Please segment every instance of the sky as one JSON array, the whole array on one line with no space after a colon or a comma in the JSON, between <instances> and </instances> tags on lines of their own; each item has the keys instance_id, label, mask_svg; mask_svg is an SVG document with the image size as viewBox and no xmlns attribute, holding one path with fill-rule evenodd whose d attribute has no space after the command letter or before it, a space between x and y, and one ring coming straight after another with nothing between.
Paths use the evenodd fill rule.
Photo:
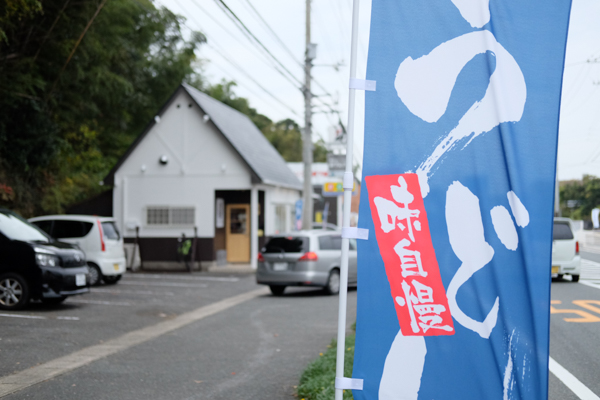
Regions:
<instances>
[{"instance_id":1,"label":"sky","mask_svg":"<svg viewBox=\"0 0 600 400\"><path fill-rule=\"evenodd\" d=\"M304 100L300 87L304 82L303 62L305 49L305 0L156 0L157 4L164 6L186 18L187 33L193 30L205 33L208 43L201 46L197 54L204 61L201 66L203 75L213 84L224 80L236 82L235 94L248 99L253 108L275 121L290 118L303 125L304 121ZM558 163L558 180L580 179L585 174L600 176L600 23L600 2L596 0L573 0L565 65L559 134ZM317 56L314 62L312 92L319 97L313 100L313 141L321 138L327 142L334 133L339 118L346 126L348 119L348 90L351 38L352 0L313 0L311 18L311 42L317 44ZM365 78L368 47L371 0L361 0L359 13L357 65L357 78ZM364 92L357 91L355 122L354 163L361 164L364 133ZM249 35L244 33L219 5L221 1L229 7L248 29L276 59L271 58Z\"/></svg>"}]
</instances>

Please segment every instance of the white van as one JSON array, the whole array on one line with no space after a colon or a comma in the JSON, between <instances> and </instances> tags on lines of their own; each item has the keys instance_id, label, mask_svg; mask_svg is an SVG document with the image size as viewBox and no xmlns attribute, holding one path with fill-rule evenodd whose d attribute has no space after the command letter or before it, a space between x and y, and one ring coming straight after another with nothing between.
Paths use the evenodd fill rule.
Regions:
<instances>
[{"instance_id":1,"label":"white van","mask_svg":"<svg viewBox=\"0 0 600 400\"><path fill-rule=\"evenodd\" d=\"M123 243L123 239L118 231L113 218L82 215L51 215L31 218L29 222L33 223L51 236L61 241L78 245L85 253L89 269L89 281L91 286L99 284L101 280L108 284L114 284L121 278L126 269L126 261Z\"/></svg>"},{"instance_id":2,"label":"white van","mask_svg":"<svg viewBox=\"0 0 600 400\"><path fill-rule=\"evenodd\" d=\"M552 277L556 277L560 279L566 274L570 275L573 282L578 282L580 277L581 269L581 257L579 253L579 243L574 235L573 222L570 218L560 218L554 217L551 273Z\"/></svg>"}]
</instances>

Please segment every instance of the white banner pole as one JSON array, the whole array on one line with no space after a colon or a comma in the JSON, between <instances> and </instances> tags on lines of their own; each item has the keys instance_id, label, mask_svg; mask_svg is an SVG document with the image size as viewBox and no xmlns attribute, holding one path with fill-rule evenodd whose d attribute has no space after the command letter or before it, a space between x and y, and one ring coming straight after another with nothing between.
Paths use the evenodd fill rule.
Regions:
<instances>
[{"instance_id":1,"label":"white banner pole","mask_svg":"<svg viewBox=\"0 0 600 400\"><path fill-rule=\"evenodd\" d=\"M342 238L342 246L339 301L337 343L336 370L336 378L344 378L345 339L347 299L348 269L349 238ZM347 229L350 225L351 199L354 180L352 168L353 164L354 116L355 118L355 102L356 88L349 87L349 98L347 132L346 163L344 178L343 211L343 218L342 227ZM350 80L356 79L357 61L357 54L359 15L359 0L353 0L352 27L351 49L350 72ZM343 400L343 389L335 387L335 400ZM349 178L351 178L351 184L348 185Z\"/></svg>"}]
</instances>

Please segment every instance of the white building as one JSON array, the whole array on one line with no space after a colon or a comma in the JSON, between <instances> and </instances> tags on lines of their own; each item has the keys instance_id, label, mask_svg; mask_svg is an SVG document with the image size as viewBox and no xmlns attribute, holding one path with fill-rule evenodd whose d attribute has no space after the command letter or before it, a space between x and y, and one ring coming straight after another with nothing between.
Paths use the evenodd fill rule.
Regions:
<instances>
[{"instance_id":1,"label":"white building","mask_svg":"<svg viewBox=\"0 0 600 400\"><path fill-rule=\"evenodd\" d=\"M145 268L163 268L172 266L177 260L177 239L184 234L189 238L196 236L195 257L204 267L214 262L217 255L225 254L228 262L251 263L255 266L259 247L267 236L292 229L295 203L301 196L302 184L289 169L283 159L246 115L183 83L146 129L137 139L105 179L103 183L113 186L112 203L113 214L127 242L132 243L138 230L141 257Z\"/></svg>"}]
</instances>

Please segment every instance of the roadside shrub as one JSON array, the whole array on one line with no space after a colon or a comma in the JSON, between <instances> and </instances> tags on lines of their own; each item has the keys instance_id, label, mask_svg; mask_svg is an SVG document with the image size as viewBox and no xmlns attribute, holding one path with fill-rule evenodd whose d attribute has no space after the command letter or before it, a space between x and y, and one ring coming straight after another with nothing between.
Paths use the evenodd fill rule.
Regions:
<instances>
[{"instance_id":1,"label":"roadside shrub","mask_svg":"<svg viewBox=\"0 0 600 400\"><path fill-rule=\"evenodd\" d=\"M328 347L328 349L325 353L321 353L319 358L308 365L301 377L300 384L297 389L297 394L299 399L310 400L333 400L335 397L335 376L337 345L335 338ZM354 354L355 334L351 334L346 336L345 350L344 377L351 377L353 364ZM349 400L353 399L351 390L344 390L344 400Z\"/></svg>"}]
</instances>

